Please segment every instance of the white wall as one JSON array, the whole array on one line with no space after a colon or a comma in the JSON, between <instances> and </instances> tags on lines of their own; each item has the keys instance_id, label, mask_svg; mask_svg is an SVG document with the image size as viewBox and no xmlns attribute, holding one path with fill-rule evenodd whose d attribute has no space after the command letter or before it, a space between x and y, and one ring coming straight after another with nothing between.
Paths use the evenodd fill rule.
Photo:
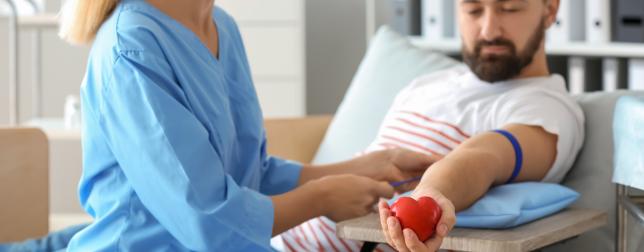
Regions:
<instances>
[{"instance_id":1,"label":"white wall","mask_svg":"<svg viewBox=\"0 0 644 252\"><path fill-rule=\"evenodd\" d=\"M85 47L74 47L65 43L57 37L57 33L55 29L41 31L42 41L40 48L42 55L42 96L42 117L62 117L64 100L69 93L78 95L80 84L84 74L87 56L89 49ZM32 88L35 82L33 53L34 45L34 30L28 29L20 32L19 38L20 100L20 117L23 122L32 118ZM0 125L9 123L9 66L8 21L7 17L0 17L0 69Z\"/></svg>"}]
</instances>

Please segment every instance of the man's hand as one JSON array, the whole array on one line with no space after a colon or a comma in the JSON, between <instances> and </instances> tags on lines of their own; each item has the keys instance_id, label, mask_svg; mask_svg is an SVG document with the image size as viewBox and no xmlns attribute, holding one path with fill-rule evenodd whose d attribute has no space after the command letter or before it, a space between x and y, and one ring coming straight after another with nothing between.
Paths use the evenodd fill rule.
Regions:
<instances>
[{"instance_id":1,"label":"man's hand","mask_svg":"<svg viewBox=\"0 0 644 252\"><path fill-rule=\"evenodd\" d=\"M405 252L409 251L414 252L437 251L440 247L444 238L454 226L456 222L455 209L451 201L444 196L437 190L429 188L425 188L421 191L414 191L410 197L417 199L423 196L428 196L433 198L439 205L442 211L442 215L436 227L436 234L425 242L420 241L412 230L407 228L402 230L400 222L392 215L389 206L386 201L382 200L379 204L379 211L381 226L388 244L399 251Z\"/></svg>"}]
</instances>

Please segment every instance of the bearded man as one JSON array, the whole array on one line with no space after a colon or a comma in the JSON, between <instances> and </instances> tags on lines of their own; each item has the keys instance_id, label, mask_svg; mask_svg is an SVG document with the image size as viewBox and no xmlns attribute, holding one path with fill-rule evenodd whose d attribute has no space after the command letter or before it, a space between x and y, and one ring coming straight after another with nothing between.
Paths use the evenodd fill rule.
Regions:
<instances>
[{"instance_id":1,"label":"bearded man","mask_svg":"<svg viewBox=\"0 0 644 252\"><path fill-rule=\"evenodd\" d=\"M564 79L558 75L551 75L547 66L544 44L545 30L554 23L560 0L457 0L462 42L463 65L417 78L398 94L383 122L377 136L365 152L391 148L404 148L426 153L440 159L427 169L411 195L414 199L429 196L435 199L442 209L442 216L436 228L436 236L422 243L410 229L403 230L396 218L391 216L389 206L384 201L379 204L381 224L389 245L382 244L376 250L421 251L436 251L455 223L455 212L466 209L489 190L493 186L522 181L539 181L559 183L572 165L584 139L584 118L581 109L567 92ZM286 250L305 251L358 251L360 244L336 237L333 221L321 216L282 234Z\"/></svg>"}]
</instances>

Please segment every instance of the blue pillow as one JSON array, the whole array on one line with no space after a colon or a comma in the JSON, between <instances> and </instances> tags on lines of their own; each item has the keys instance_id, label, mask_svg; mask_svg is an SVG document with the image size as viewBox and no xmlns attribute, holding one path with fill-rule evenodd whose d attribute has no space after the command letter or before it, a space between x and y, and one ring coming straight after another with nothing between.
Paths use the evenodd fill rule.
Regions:
<instances>
[{"instance_id":1,"label":"blue pillow","mask_svg":"<svg viewBox=\"0 0 644 252\"><path fill-rule=\"evenodd\" d=\"M457 220L456 227L471 228L499 229L510 228L524 224L553 214L563 209L571 204L578 199L579 195L578 193L568 188L558 184L535 182L524 182L498 186L491 189L480 199L469 208L457 213ZM389 201L390 205L398 198L396 197ZM407 192L397 197L408 195L411 192Z\"/></svg>"}]
</instances>

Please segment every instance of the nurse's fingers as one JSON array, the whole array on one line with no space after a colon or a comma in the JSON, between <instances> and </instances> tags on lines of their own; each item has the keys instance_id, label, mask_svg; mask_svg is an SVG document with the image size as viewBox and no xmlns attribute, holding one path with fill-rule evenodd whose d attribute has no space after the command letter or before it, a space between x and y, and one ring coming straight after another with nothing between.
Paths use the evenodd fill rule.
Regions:
<instances>
[{"instance_id":1,"label":"nurse's fingers","mask_svg":"<svg viewBox=\"0 0 644 252\"><path fill-rule=\"evenodd\" d=\"M402 148L397 148L392 151L392 163L398 167L401 171L405 172L418 173L422 174L429 166L443 158L443 156L437 155L428 155L424 153L418 152L413 151Z\"/></svg>"},{"instance_id":2,"label":"nurse's fingers","mask_svg":"<svg viewBox=\"0 0 644 252\"><path fill-rule=\"evenodd\" d=\"M394 196L395 190L388 182L376 182L376 185L373 187L374 191L372 191L376 194L377 198L377 199L382 198L391 198Z\"/></svg>"}]
</instances>

